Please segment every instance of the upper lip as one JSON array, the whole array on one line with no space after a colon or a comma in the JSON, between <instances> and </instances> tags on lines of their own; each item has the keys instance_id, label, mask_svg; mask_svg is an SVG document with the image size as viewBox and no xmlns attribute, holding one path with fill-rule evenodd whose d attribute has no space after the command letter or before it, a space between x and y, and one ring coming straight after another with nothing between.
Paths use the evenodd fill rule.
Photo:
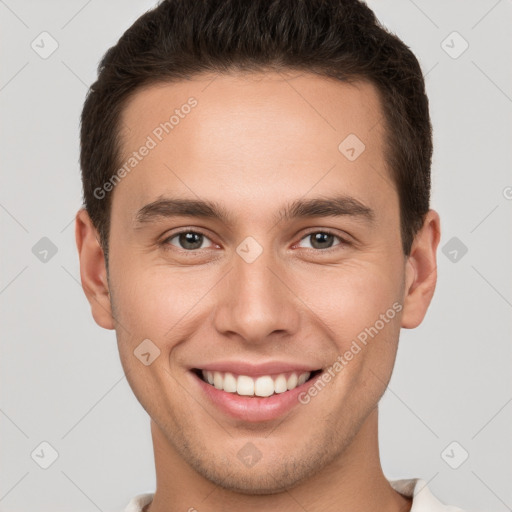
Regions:
<instances>
[{"instance_id":1,"label":"upper lip","mask_svg":"<svg viewBox=\"0 0 512 512\"><path fill-rule=\"evenodd\" d=\"M193 367L202 370L234 373L238 375L254 376L258 376L285 373L294 371L298 373L311 372L322 369L318 366L315 367L309 364L298 363L278 361L272 361L260 364L256 364L245 361L217 361Z\"/></svg>"}]
</instances>

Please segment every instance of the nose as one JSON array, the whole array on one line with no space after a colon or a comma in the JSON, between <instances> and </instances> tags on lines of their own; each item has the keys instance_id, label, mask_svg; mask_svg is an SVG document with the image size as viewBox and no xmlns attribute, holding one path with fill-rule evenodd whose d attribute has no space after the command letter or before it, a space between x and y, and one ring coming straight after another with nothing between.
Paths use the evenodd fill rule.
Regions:
<instances>
[{"instance_id":1,"label":"nose","mask_svg":"<svg viewBox=\"0 0 512 512\"><path fill-rule=\"evenodd\" d=\"M239 339L245 343L262 345L275 341L276 337L280 338L293 337L294 333L299 331L301 319L301 301L294 293L288 282L290 280L285 268L274 256L271 250L264 250L257 259L251 262L234 253L233 267L217 290L217 306L215 312L214 324L217 330L221 335Z\"/></svg>"}]
</instances>

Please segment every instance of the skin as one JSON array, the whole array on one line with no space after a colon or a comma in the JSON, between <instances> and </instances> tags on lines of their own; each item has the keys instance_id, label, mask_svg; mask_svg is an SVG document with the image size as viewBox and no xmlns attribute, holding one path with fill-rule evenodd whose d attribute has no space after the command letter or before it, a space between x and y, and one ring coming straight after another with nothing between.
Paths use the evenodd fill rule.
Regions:
<instances>
[{"instance_id":1,"label":"skin","mask_svg":"<svg viewBox=\"0 0 512 512\"><path fill-rule=\"evenodd\" d=\"M76 215L76 236L83 287L98 326L116 331L121 361L132 390L151 418L157 482L155 498L146 510L156 512L185 510L212 511L409 511L412 502L392 489L381 470L378 441L378 403L391 377L401 328L414 328L422 322L436 285L436 252L440 236L439 214L430 210L407 258L401 246L398 195L385 161L380 100L373 85L363 82L349 84L308 74L270 73L203 75L186 82L153 85L137 92L123 109L123 155L130 156L154 129L193 95L199 104L113 189L108 279L97 232L84 209ZM328 369L362 331L373 324L397 301L403 308L307 405L297 405L283 418L253 424L226 416L201 394L188 369L219 360L290 361ZM193 217L160 218L136 228L135 219L138 209L162 196L217 201L232 215L232 223ZM373 223L352 215L275 220L274 216L289 201L336 195L350 195L375 211ZM367 146L357 159L350 162L337 147L352 132ZM246 263L235 250L247 236L252 236L264 250L254 262ZM153 363L145 367L133 353L143 339L150 339L161 351ZM179 227L206 234L199 249L187 249L175 235ZM259 449L262 458L251 468L242 464L236 455L249 441ZM336 235L319 249L310 235L325 229Z\"/></svg>"}]
</instances>

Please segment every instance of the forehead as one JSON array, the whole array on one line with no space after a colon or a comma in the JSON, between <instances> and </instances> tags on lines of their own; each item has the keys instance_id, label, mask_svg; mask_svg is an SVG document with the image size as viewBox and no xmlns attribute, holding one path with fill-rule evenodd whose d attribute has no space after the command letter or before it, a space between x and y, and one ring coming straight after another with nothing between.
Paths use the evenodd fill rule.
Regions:
<instances>
[{"instance_id":1,"label":"forehead","mask_svg":"<svg viewBox=\"0 0 512 512\"><path fill-rule=\"evenodd\" d=\"M385 162L383 114L377 89L368 82L347 83L310 74L268 72L264 73L238 73L198 76L191 80L150 85L137 91L125 105L121 118L121 165L126 164L138 152L137 159L113 192L134 209L165 195L192 197L208 196L212 201L221 201L230 195L238 200L240 208L253 208L262 203L277 204L283 197L283 191L290 191L290 197L304 195L309 191L325 194L334 188L375 204L396 193ZM140 158L141 149L144 145L151 148Z\"/></svg>"}]
</instances>

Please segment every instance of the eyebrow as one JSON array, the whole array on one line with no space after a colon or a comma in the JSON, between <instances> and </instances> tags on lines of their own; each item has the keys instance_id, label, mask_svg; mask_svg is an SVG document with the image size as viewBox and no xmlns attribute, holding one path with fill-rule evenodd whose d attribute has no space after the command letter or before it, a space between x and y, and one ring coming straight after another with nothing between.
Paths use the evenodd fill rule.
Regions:
<instances>
[{"instance_id":1,"label":"eyebrow","mask_svg":"<svg viewBox=\"0 0 512 512\"><path fill-rule=\"evenodd\" d=\"M344 195L339 195L334 197L321 197L304 200L300 199L293 201L280 210L274 218L276 223L282 220L316 217L331 217L350 216L372 224L375 218L375 211L355 198ZM135 215L135 226L137 230L144 225L161 219L182 216L213 219L218 220L228 225L234 225L235 216L230 213L221 205L212 201L162 197L144 206Z\"/></svg>"}]
</instances>

